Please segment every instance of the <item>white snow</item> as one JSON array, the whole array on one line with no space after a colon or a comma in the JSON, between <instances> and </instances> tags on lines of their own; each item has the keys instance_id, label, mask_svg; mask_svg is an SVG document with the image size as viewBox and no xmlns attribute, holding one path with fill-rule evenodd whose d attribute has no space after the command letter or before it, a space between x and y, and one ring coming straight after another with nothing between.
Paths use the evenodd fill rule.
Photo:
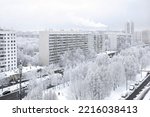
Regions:
<instances>
[{"instance_id":1,"label":"white snow","mask_svg":"<svg viewBox=\"0 0 150 117\"><path fill-rule=\"evenodd\" d=\"M139 95L138 94L136 98L133 99L136 100L140 100L143 95L150 89L150 87L145 86L143 90L141 91Z\"/></svg>"},{"instance_id":2,"label":"white snow","mask_svg":"<svg viewBox=\"0 0 150 117\"><path fill-rule=\"evenodd\" d=\"M150 100L150 90L148 92L146 95L143 100ZM149 88L150 89L150 88Z\"/></svg>"},{"instance_id":3,"label":"white snow","mask_svg":"<svg viewBox=\"0 0 150 117\"><path fill-rule=\"evenodd\" d=\"M18 74L19 73L19 69L14 70L0 73L0 77L1 79L9 77L12 75ZM34 67L36 66L26 66L28 67L23 67L22 69L22 73L30 72L31 71L37 70L41 68L44 68L39 66Z\"/></svg>"},{"instance_id":4,"label":"white snow","mask_svg":"<svg viewBox=\"0 0 150 117\"><path fill-rule=\"evenodd\" d=\"M122 95L124 91L125 93L126 87L124 86L120 87L119 86L116 90L111 92L110 96L106 97L105 100L117 100L121 98L121 93Z\"/></svg>"},{"instance_id":5,"label":"white snow","mask_svg":"<svg viewBox=\"0 0 150 117\"><path fill-rule=\"evenodd\" d=\"M125 85L120 87L119 87L114 91L111 92L110 96L106 97L105 100L117 100L121 98L121 95L125 93L125 92L129 92L128 90L126 91L126 89ZM136 81L132 81L128 81L128 86L129 88L130 84L133 84L137 81L141 81L140 80L145 78L148 70L149 72L150 70L150 66L146 67L142 72L142 76L141 74L137 74L136 79ZM150 91L149 94L150 96ZM150 100L150 97L149 98Z\"/></svg>"},{"instance_id":6,"label":"white snow","mask_svg":"<svg viewBox=\"0 0 150 117\"><path fill-rule=\"evenodd\" d=\"M11 91L11 92L15 91L19 89L19 83L14 85L1 89L0 90L0 94L1 96L3 92L7 91ZM24 87L28 85L30 83L28 81L26 82L21 83L21 86Z\"/></svg>"}]
</instances>

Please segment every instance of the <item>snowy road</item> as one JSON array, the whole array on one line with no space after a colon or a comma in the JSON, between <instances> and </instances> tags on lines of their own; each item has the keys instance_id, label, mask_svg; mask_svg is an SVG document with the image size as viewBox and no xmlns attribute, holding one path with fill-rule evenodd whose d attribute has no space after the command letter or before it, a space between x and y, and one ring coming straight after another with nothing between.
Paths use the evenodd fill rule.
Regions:
<instances>
[{"instance_id":1,"label":"snowy road","mask_svg":"<svg viewBox=\"0 0 150 117\"><path fill-rule=\"evenodd\" d=\"M2 96L2 93L6 91L14 92L15 91L19 89L19 83L14 85L1 89L0 90L0 96ZM22 87L24 87L28 85L29 83L29 81L21 83Z\"/></svg>"},{"instance_id":2,"label":"snowy road","mask_svg":"<svg viewBox=\"0 0 150 117\"><path fill-rule=\"evenodd\" d=\"M149 89L149 87L148 87L145 88L145 86L147 86L147 85L150 81L150 75L149 75L147 76L146 76L145 80L140 84L141 85L137 87L132 93L132 94L127 97L126 100L133 100L134 98L141 99L143 99L145 94L145 92L146 94ZM139 97L139 98L136 97L140 94L141 94ZM143 90L144 88L146 89L144 91L143 93ZM142 92L142 93L141 93L141 92Z\"/></svg>"}]
</instances>

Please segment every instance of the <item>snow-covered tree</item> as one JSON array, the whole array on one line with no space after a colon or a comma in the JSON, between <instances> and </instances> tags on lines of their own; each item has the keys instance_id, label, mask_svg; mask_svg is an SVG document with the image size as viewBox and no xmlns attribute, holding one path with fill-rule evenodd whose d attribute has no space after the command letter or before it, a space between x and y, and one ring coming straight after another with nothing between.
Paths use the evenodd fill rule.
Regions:
<instances>
[{"instance_id":1,"label":"snow-covered tree","mask_svg":"<svg viewBox=\"0 0 150 117\"><path fill-rule=\"evenodd\" d=\"M41 99L46 100L57 100L58 98L55 92L50 90L46 91L43 95L43 98Z\"/></svg>"},{"instance_id":2,"label":"snow-covered tree","mask_svg":"<svg viewBox=\"0 0 150 117\"><path fill-rule=\"evenodd\" d=\"M150 66L150 52L148 52L148 53L142 56L140 60L142 61L140 61L141 67L141 69L146 68L149 64Z\"/></svg>"},{"instance_id":3,"label":"snow-covered tree","mask_svg":"<svg viewBox=\"0 0 150 117\"><path fill-rule=\"evenodd\" d=\"M65 52L61 57L61 61L60 64L64 67L74 67L78 64L81 63L86 60L85 53L83 52L84 51L79 48L75 50L70 50Z\"/></svg>"},{"instance_id":4,"label":"snow-covered tree","mask_svg":"<svg viewBox=\"0 0 150 117\"><path fill-rule=\"evenodd\" d=\"M121 84L122 86L124 82L126 77L125 76L125 70L121 60L117 59L117 61L115 61L115 60L110 63L109 68L110 76L112 80L113 86L113 90L117 89Z\"/></svg>"}]
</instances>

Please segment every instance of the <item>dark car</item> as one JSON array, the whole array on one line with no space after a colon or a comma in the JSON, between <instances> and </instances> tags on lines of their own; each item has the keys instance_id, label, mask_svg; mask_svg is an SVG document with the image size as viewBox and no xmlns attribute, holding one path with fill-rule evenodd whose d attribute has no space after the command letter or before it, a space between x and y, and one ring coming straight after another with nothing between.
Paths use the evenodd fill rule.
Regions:
<instances>
[{"instance_id":1,"label":"dark car","mask_svg":"<svg viewBox=\"0 0 150 117\"><path fill-rule=\"evenodd\" d=\"M146 75L147 77L150 73L150 71L148 71Z\"/></svg>"},{"instance_id":2,"label":"dark car","mask_svg":"<svg viewBox=\"0 0 150 117\"><path fill-rule=\"evenodd\" d=\"M5 95L10 93L10 91L5 91L1 94Z\"/></svg>"}]
</instances>

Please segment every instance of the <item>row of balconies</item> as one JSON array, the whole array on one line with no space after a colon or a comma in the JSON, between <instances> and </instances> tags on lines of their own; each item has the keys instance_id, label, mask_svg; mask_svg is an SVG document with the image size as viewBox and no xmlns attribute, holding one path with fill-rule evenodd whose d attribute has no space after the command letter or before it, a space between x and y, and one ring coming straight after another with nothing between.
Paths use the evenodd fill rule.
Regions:
<instances>
[{"instance_id":1,"label":"row of balconies","mask_svg":"<svg viewBox=\"0 0 150 117\"><path fill-rule=\"evenodd\" d=\"M70 40L66 41L49 41L49 44L58 44L71 43L78 43L89 42L86 40Z\"/></svg>"},{"instance_id":2,"label":"row of balconies","mask_svg":"<svg viewBox=\"0 0 150 117\"><path fill-rule=\"evenodd\" d=\"M72 40L77 41L80 40L78 41L87 40L89 39L85 38L74 38L66 39L62 39L54 38L56 39L52 38L48 40L53 41L71 41L69 40L73 41Z\"/></svg>"},{"instance_id":3,"label":"row of balconies","mask_svg":"<svg viewBox=\"0 0 150 117\"><path fill-rule=\"evenodd\" d=\"M83 41L81 42L68 42L61 44L63 43L52 43L48 45L50 46L55 46L68 45L75 44L73 45L84 44L88 44L88 42Z\"/></svg>"},{"instance_id":4,"label":"row of balconies","mask_svg":"<svg viewBox=\"0 0 150 117\"><path fill-rule=\"evenodd\" d=\"M49 34L49 36L54 36L54 37L58 36L61 37L66 36L64 37L72 36L70 37L75 36L87 36L89 34L76 34L78 33L72 34L67 34L63 33L65 34Z\"/></svg>"},{"instance_id":5,"label":"row of balconies","mask_svg":"<svg viewBox=\"0 0 150 117\"><path fill-rule=\"evenodd\" d=\"M75 45L71 45L73 46L68 47L70 46L66 47L51 47L50 46L49 51L60 50L66 50L71 47L76 48L74 47L78 48L79 47L88 48L88 46L84 46L76 45L78 46Z\"/></svg>"}]
</instances>

